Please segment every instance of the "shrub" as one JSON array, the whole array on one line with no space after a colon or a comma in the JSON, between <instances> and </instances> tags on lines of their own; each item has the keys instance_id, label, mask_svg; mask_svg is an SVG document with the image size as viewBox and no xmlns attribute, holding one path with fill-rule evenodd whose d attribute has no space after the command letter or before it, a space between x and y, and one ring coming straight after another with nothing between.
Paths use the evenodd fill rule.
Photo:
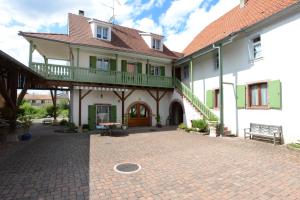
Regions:
<instances>
[{"instance_id":1,"label":"shrub","mask_svg":"<svg viewBox=\"0 0 300 200\"><path fill-rule=\"evenodd\" d=\"M181 129L186 129L188 127L183 123L182 123L177 127Z\"/></svg>"},{"instance_id":2,"label":"shrub","mask_svg":"<svg viewBox=\"0 0 300 200\"><path fill-rule=\"evenodd\" d=\"M82 129L87 130L89 129L89 125L87 124L83 124L82 127Z\"/></svg>"},{"instance_id":3,"label":"shrub","mask_svg":"<svg viewBox=\"0 0 300 200\"><path fill-rule=\"evenodd\" d=\"M59 116L63 117L64 118L68 118L69 116L69 110L67 109L65 110L59 110Z\"/></svg>"},{"instance_id":4,"label":"shrub","mask_svg":"<svg viewBox=\"0 0 300 200\"><path fill-rule=\"evenodd\" d=\"M195 128L199 129L200 132L203 132L207 130L208 125L206 121L207 120L201 119L197 120L192 120L192 127Z\"/></svg>"},{"instance_id":5,"label":"shrub","mask_svg":"<svg viewBox=\"0 0 300 200\"><path fill-rule=\"evenodd\" d=\"M68 129L74 131L76 129L76 125L72 122L71 122L69 123L68 124Z\"/></svg>"},{"instance_id":6,"label":"shrub","mask_svg":"<svg viewBox=\"0 0 300 200\"><path fill-rule=\"evenodd\" d=\"M68 121L66 119L62 119L60 122L60 125L63 126L67 126L68 125Z\"/></svg>"}]
</instances>

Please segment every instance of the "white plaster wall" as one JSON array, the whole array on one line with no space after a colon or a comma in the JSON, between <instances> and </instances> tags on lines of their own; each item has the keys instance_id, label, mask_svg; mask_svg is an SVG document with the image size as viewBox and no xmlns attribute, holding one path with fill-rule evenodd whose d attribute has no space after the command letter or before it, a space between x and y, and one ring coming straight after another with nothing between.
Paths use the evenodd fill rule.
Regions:
<instances>
[{"instance_id":1,"label":"white plaster wall","mask_svg":"<svg viewBox=\"0 0 300 200\"><path fill-rule=\"evenodd\" d=\"M113 92L109 91L102 91L103 98L100 97L101 93L100 91L93 91L82 100L82 109L81 113L82 119L82 124L88 124L88 105L101 104L108 104L117 106L117 122L121 123L122 119L121 116L122 110L122 106L121 102L117 96ZM152 114L152 126L156 126L156 118L155 120L156 112L156 101L149 95L147 91L140 90L136 90L129 96L125 102L125 114L131 103L139 101L144 102L151 108ZM160 110L161 122L164 126L166 124L166 120L169 115L170 97L171 99L172 92L168 92L160 101ZM73 119L75 124L78 125L78 117L79 107L78 109L79 102L78 100L79 90L74 90L73 95ZM82 94L88 91L82 90ZM129 93L129 91L125 93L125 95ZM155 95L154 91L151 92Z\"/></svg>"},{"instance_id":2,"label":"white plaster wall","mask_svg":"<svg viewBox=\"0 0 300 200\"><path fill-rule=\"evenodd\" d=\"M290 143L300 138L298 123L298 115L300 110L298 100L300 96L297 92L299 85L299 69L300 65L298 59L299 55L300 33L300 13L276 23L271 26L267 26L251 33L247 36L236 40L231 44L223 47L224 81L236 85L247 84L260 81L276 80L280 80L282 84L282 110L273 109L265 110L260 110L240 109L236 113L235 104L235 96L231 85L224 85L224 96L225 126L229 127L233 133L239 132L240 137L243 135L243 129L249 127L250 122L274 125L282 125L285 143ZM194 61L194 93L205 103L205 98L206 90L216 89L219 88L219 79L218 75L219 71L214 69L213 56L213 52ZM261 35L263 58L254 62L249 59L248 46L248 40L259 34ZM219 110L214 110L215 114L219 114Z\"/></svg>"},{"instance_id":3,"label":"white plaster wall","mask_svg":"<svg viewBox=\"0 0 300 200\"><path fill-rule=\"evenodd\" d=\"M175 89L170 98L171 98L170 102L176 101L181 103L184 107L183 109L184 113L183 118L183 123L187 125L189 127L191 127L191 120L201 119L202 117L202 116L192 105L186 98L182 98L182 97Z\"/></svg>"}]
</instances>

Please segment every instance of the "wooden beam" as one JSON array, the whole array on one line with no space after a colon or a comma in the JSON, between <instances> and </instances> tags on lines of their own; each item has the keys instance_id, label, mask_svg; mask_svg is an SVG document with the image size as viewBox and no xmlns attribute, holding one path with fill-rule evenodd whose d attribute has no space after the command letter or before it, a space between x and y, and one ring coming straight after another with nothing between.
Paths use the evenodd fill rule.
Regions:
<instances>
[{"instance_id":1,"label":"wooden beam","mask_svg":"<svg viewBox=\"0 0 300 200\"><path fill-rule=\"evenodd\" d=\"M50 89L50 92L53 104L54 110L53 116L55 121L57 118L57 86L54 90L54 94L52 89L51 91Z\"/></svg>"},{"instance_id":2,"label":"wooden beam","mask_svg":"<svg viewBox=\"0 0 300 200\"><path fill-rule=\"evenodd\" d=\"M27 92L28 85L27 87L28 83L27 85L27 80L25 84L25 85L18 97L17 100L17 107L19 107L20 106L23 99Z\"/></svg>"},{"instance_id":3,"label":"wooden beam","mask_svg":"<svg viewBox=\"0 0 300 200\"><path fill-rule=\"evenodd\" d=\"M78 125L81 126L81 99L82 101L81 94L81 89L79 89L79 103L78 116L79 117L78 121Z\"/></svg>"},{"instance_id":4,"label":"wooden beam","mask_svg":"<svg viewBox=\"0 0 300 200\"><path fill-rule=\"evenodd\" d=\"M124 100L125 100L136 90L134 89L132 90L125 96Z\"/></svg>"},{"instance_id":5,"label":"wooden beam","mask_svg":"<svg viewBox=\"0 0 300 200\"><path fill-rule=\"evenodd\" d=\"M159 97L159 101L164 97L167 92L168 91L164 91L164 93Z\"/></svg>"},{"instance_id":6,"label":"wooden beam","mask_svg":"<svg viewBox=\"0 0 300 200\"><path fill-rule=\"evenodd\" d=\"M150 90L146 90L152 97L155 101L159 100L154 96Z\"/></svg>"},{"instance_id":7,"label":"wooden beam","mask_svg":"<svg viewBox=\"0 0 300 200\"><path fill-rule=\"evenodd\" d=\"M82 101L92 90L88 90L84 95L80 97Z\"/></svg>"},{"instance_id":8,"label":"wooden beam","mask_svg":"<svg viewBox=\"0 0 300 200\"><path fill-rule=\"evenodd\" d=\"M121 95L122 103L122 124L124 124L125 109L125 104L124 106L125 102L125 97L124 96L125 92L123 90L122 92L122 97Z\"/></svg>"},{"instance_id":9,"label":"wooden beam","mask_svg":"<svg viewBox=\"0 0 300 200\"><path fill-rule=\"evenodd\" d=\"M122 101L123 101L123 98L115 91L113 91L114 94Z\"/></svg>"}]
</instances>

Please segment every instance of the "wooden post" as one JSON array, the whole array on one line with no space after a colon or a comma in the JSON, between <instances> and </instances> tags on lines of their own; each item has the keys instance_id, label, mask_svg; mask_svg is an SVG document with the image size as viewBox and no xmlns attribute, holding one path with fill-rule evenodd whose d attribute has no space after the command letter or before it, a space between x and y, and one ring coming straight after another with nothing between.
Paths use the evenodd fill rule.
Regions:
<instances>
[{"instance_id":1,"label":"wooden post","mask_svg":"<svg viewBox=\"0 0 300 200\"><path fill-rule=\"evenodd\" d=\"M115 91L113 91L116 96L121 100L122 104L122 124L124 124L125 110L125 104L124 106L126 99L136 90L135 89L131 90L125 97L125 93L123 90L121 96Z\"/></svg>"},{"instance_id":2,"label":"wooden post","mask_svg":"<svg viewBox=\"0 0 300 200\"><path fill-rule=\"evenodd\" d=\"M155 98L156 102L156 112L158 118L159 115L159 90L156 90L156 100Z\"/></svg>"},{"instance_id":3,"label":"wooden post","mask_svg":"<svg viewBox=\"0 0 300 200\"><path fill-rule=\"evenodd\" d=\"M122 92L122 97L121 95L122 101L121 99L122 103L122 124L124 124L124 120L125 110L124 103L125 105L124 92L123 90Z\"/></svg>"},{"instance_id":4,"label":"wooden post","mask_svg":"<svg viewBox=\"0 0 300 200\"><path fill-rule=\"evenodd\" d=\"M78 116L79 117L78 122L78 126L81 126L81 89L79 89L79 103Z\"/></svg>"},{"instance_id":5,"label":"wooden post","mask_svg":"<svg viewBox=\"0 0 300 200\"><path fill-rule=\"evenodd\" d=\"M57 87L55 87L54 92L53 94L53 90L50 90L51 98L52 96L52 101L54 109L53 115L54 119L55 122L57 118Z\"/></svg>"}]
</instances>

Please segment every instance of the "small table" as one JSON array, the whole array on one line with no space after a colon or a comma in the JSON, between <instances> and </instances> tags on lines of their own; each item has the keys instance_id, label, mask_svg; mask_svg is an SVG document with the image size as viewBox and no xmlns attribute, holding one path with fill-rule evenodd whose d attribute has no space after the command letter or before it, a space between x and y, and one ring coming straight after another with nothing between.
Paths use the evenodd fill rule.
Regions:
<instances>
[{"instance_id":1,"label":"small table","mask_svg":"<svg viewBox=\"0 0 300 200\"><path fill-rule=\"evenodd\" d=\"M120 124L122 123L112 122L107 122L103 123L98 123L99 126L107 127L106 128L108 131L110 135L111 133L111 131L114 126L122 125Z\"/></svg>"}]
</instances>

